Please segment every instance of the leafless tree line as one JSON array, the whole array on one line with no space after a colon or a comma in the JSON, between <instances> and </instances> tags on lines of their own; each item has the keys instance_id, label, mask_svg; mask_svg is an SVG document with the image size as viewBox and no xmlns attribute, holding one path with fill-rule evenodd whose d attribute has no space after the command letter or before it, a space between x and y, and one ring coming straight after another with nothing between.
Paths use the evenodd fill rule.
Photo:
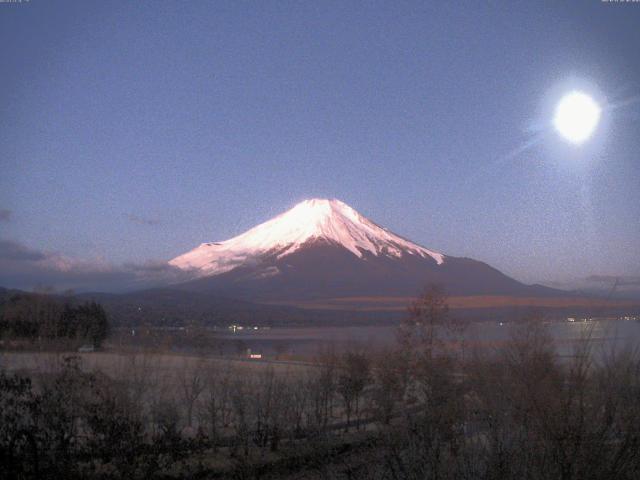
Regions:
<instances>
[{"instance_id":1,"label":"leafless tree line","mask_svg":"<svg viewBox=\"0 0 640 480\"><path fill-rule=\"evenodd\" d=\"M637 351L626 350L595 353L587 334L570 359L558 359L553 340L537 318L512 327L512 339L499 349L476 351L467 348L460 338L465 326L450 317L443 294L431 289L412 307L412 313L399 329L397 346L381 351L355 347L340 353L328 349L318 354L316 366L293 371L270 368L248 368L239 363L187 358L178 369L155 365L153 355L130 356L120 367L108 372L89 370L72 357L45 375L0 375L0 475L4 478L139 478L201 476L247 478L337 478L414 479L640 479L640 357Z\"/></svg>"}]
</instances>

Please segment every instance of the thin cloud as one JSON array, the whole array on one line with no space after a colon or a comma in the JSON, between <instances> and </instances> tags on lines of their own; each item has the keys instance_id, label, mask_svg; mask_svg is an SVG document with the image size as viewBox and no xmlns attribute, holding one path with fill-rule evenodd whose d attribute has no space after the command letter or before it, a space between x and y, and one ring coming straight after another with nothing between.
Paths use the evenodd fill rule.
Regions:
<instances>
[{"instance_id":1,"label":"thin cloud","mask_svg":"<svg viewBox=\"0 0 640 480\"><path fill-rule=\"evenodd\" d=\"M608 275L602 274L595 274L590 276L577 279L569 280L558 282L544 282L548 286L573 291L583 294L605 297L617 298L640 299L640 276L631 275L623 276Z\"/></svg>"},{"instance_id":2,"label":"thin cloud","mask_svg":"<svg viewBox=\"0 0 640 480\"><path fill-rule=\"evenodd\" d=\"M601 275L594 275L587 277L586 281L593 283L606 284L610 286L616 284L619 286L640 286L640 276L623 276Z\"/></svg>"},{"instance_id":3,"label":"thin cloud","mask_svg":"<svg viewBox=\"0 0 640 480\"><path fill-rule=\"evenodd\" d=\"M14 241L0 239L0 260L15 261L24 261L31 262L44 260L46 256L44 253L27 247Z\"/></svg>"},{"instance_id":4,"label":"thin cloud","mask_svg":"<svg viewBox=\"0 0 640 480\"><path fill-rule=\"evenodd\" d=\"M129 213L125 215L128 219L128 220L134 223L141 225L154 226L159 224L161 222L157 219L147 218L131 213Z\"/></svg>"},{"instance_id":5,"label":"thin cloud","mask_svg":"<svg viewBox=\"0 0 640 480\"><path fill-rule=\"evenodd\" d=\"M12 211L8 209L2 208L0 208L0 222L8 222L11 220L12 216Z\"/></svg>"}]
</instances>

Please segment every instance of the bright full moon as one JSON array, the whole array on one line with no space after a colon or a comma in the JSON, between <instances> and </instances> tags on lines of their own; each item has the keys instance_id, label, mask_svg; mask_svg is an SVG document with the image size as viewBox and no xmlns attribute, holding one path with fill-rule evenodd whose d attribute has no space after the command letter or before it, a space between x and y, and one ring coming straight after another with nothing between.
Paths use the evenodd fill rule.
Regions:
<instances>
[{"instance_id":1,"label":"bright full moon","mask_svg":"<svg viewBox=\"0 0 640 480\"><path fill-rule=\"evenodd\" d=\"M578 91L574 91L564 96L556 107L555 114L553 122L556 129L564 138L575 144L580 144L589 138L593 132L599 121L601 112L600 106L588 95Z\"/></svg>"}]
</instances>

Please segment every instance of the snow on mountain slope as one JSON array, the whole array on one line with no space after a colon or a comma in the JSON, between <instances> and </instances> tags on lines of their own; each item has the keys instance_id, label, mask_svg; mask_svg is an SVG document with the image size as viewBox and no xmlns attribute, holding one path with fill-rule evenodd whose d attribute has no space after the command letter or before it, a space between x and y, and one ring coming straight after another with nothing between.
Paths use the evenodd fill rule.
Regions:
<instances>
[{"instance_id":1,"label":"snow on mountain slope","mask_svg":"<svg viewBox=\"0 0 640 480\"><path fill-rule=\"evenodd\" d=\"M204 276L215 275L229 271L238 266L257 262L262 255L275 253L279 259L301 248L308 241L321 239L342 246L356 256L362 258L365 252L377 256L381 255L399 258L405 255L414 255L426 258L431 257L439 266L446 260L444 255L427 249L402 238L375 224L349 206L338 200L312 199L301 202L288 211L233 238L219 243L204 243L191 251L175 258L169 262L173 266L186 270L193 270L196 274Z\"/></svg>"}]
</instances>

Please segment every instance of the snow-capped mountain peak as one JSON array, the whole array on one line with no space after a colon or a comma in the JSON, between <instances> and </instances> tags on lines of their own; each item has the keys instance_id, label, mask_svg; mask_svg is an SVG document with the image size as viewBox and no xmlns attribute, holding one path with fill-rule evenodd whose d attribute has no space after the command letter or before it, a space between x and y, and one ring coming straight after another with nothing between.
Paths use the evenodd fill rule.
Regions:
<instances>
[{"instance_id":1,"label":"snow-capped mountain peak","mask_svg":"<svg viewBox=\"0 0 640 480\"><path fill-rule=\"evenodd\" d=\"M256 261L264 254L276 254L279 259L294 252L309 242L315 240L323 240L343 247L358 257L363 257L367 253L377 256L401 257L405 255L416 255L424 258L431 257L439 265L444 262L444 255L427 249L402 238L377 225L346 204L336 199L310 199L299 203L286 212L231 239L216 243L204 243L193 250L170 261L171 265L184 269L192 269L203 275L214 275L231 270L237 266Z\"/></svg>"}]
</instances>

